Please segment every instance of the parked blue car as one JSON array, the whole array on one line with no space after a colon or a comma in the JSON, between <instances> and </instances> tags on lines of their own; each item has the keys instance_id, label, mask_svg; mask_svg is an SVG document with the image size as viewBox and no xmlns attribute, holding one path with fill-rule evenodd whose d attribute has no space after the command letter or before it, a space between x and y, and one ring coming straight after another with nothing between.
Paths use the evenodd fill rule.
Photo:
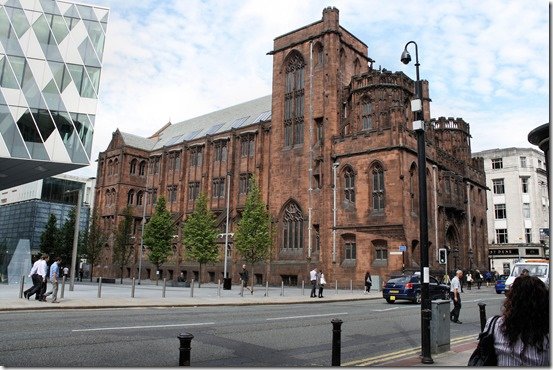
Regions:
<instances>
[{"instance_id":1,"label":"parked blue car","mask_svg":"<svg viewBox=\"0 0 553 370\"><path fill-rule=\"evenodd\" d=\"M391 277L383 287L383 297L388 303L392 304L399 300L408 300L414 303L421 304L421 291L420 274L414 274L412 275L404 275ZM450 294L450 288L448 285L439 283L437 279L431 276L430 275L429 292L430 299L444 299L449 300Z\"/></svg>"},{"instance_id":2,"label":"parked blue car","mask_svg":"<svg viewBox=\"0 0 553 370\"><path fill-rule=\"evenodd\" d=\"M496 293L499 294L505 293L505 283L509 275L500 275L496 281L495 286Z\"/></svg>"}]
</instances>

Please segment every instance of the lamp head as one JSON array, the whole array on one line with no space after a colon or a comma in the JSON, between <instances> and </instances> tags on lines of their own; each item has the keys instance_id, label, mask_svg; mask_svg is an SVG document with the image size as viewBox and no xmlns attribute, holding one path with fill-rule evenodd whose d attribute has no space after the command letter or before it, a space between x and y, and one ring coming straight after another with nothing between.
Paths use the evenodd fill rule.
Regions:
<instances>
[{"instance_id":1,"label":"lamp head","mask_svg":"<svg viewBox=\"0 0 553 370\"><path fill-rule=\"evenodd\" d=\"M403 53L402 51L401 59L400 59L402 63L407 64L411 61L411 57L407 49L404 49Z\"/></svg>"}]
</instances>

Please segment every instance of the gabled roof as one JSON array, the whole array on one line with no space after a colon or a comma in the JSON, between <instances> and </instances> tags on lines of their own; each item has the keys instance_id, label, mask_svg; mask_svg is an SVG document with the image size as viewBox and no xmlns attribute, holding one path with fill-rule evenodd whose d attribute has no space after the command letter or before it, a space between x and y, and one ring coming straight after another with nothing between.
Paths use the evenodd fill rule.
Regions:
<instances>
[{"instance_id":1,"label":"gabled roof","mask_svg":"<svg viewBox=\"0 0 553 370\"><path fill-rule=\"evenodd\" d=\"M120 131L121 136L125 144L126 145L132 147L149 151L151 151L156 143L157 140L145 138L133 134L122 132Z\"/></svg>"},{"instance_id":2,"label":"gabled roof","mask_svg":"<svg viewBox=\"0 0 553 370\"><path fill-rule=\"evenodd\" d=\"M271 113L272 95L269 95L239 104L184 121L173 124L168 123L149 138L145 138L132 134L120 132L126 145L141 149L150 151L192 140L203 137L207 135L213 135L236 128L244 127L253 124L271 120Z\"/></svg>"}]
</instances>

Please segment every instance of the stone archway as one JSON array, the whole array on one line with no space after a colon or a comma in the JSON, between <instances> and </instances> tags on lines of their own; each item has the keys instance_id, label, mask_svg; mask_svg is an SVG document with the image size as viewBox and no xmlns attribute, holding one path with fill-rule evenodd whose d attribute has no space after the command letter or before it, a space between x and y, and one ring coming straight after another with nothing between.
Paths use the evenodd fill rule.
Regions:
<instances>
[{"instance_id":1,"label":"stone archway","mask_svg":"<svg viewBox=\"0 0 553 370\"><path fill-rule=\"evenodd\" d=\"M460 268L460 255L461 250L459 242L459 235L456 229L453 225L449 224L446 228L445 239L445 246L448 251L448 270L455 270Z\"/></svg>"}]
</instances>

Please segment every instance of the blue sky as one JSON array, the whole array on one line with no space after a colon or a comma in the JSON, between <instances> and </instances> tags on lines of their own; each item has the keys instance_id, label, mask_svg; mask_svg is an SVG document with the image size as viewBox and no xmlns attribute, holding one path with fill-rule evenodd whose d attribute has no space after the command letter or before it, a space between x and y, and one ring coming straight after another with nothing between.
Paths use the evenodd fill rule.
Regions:
<instances>
[{"instance_id":1,"label":"blue sky","mask_svg":"<svg viewBox=\"0 0 553 370\"><path fill-rule=\"evenodd\" d=\"M336 0L332 1L198 0L153 1L149 0L82 0L87 3L111 8L102 74L92 157L97 158L99 152L105 150L116 128L147 137L169 121L174 123L270 94L272 79L272 57L265 54L272 49L275 37L319 20L325 7L334 6L340 10L340 24L365 43L376 66L405 73L415 79L415 65L403 65L399 59L406 43L412 39L418 43L421 79L429 80L432 117L460 117L471 125L472 152L503 147L532 147L527 140L528 132L549 120L549 2L544 0L467 1L431 0ZM96 163L73 173L95 177Z\"/></svg>"}]
</instances>

